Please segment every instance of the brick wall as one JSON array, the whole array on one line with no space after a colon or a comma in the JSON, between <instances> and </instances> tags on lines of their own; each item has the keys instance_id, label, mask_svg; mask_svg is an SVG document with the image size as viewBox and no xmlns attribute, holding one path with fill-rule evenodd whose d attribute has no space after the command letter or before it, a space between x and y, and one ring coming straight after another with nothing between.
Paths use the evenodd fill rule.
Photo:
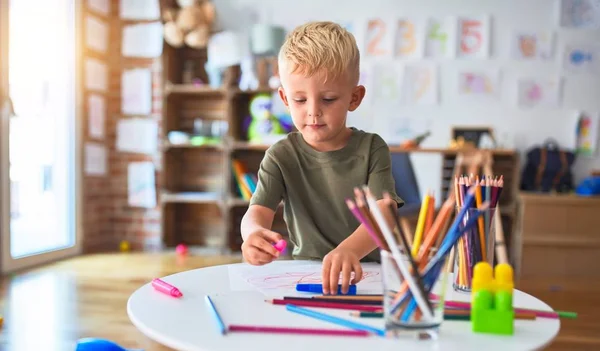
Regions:
<instances>
[{"instance_id":1,"label":"brick wall","mask_svg":"<svg viewBox=\"0 0 600 351\"><path fill-rule=\"evenodd\" d=\"M136 117L148 118L157 121L159 128L157 138L162 134L160 129L162 101L162 58L148 59L126 58L121 55L121 35L123 27L130 24L141 23L137 21L124 21L119 18L119 0L112 0L110 14L106 17L98 16L110 24L110 34L108 54L102 57L108 65L108 89L105 95L107 110L105 124L105 136L103 140L93 140L87 133L87 123L83 126L86 131L84 140L103 143L107 150L107 174L103 176L84 176L84 234L83 245L85 252L118 250L119 244L123 239L129 241L133 249L142 249L147 238L156 239L160 236L160 205L152 209L130 207L128 204L128 166L129 162L152 161L158 169L155 175L157 184L157 195L160 188L160 153L158 149L154 155L150 155L122 152L116 149L117 131L117 124L120 119ZM134 68L150 68L152 72L153 105L151 116L131 116L121 114L121 76L123 71ZM98 56L86 48L84 56ZM86 122L90 122L86 110ZM83 11L89 13L89 9Z\"/></svg>"}]
</instances>

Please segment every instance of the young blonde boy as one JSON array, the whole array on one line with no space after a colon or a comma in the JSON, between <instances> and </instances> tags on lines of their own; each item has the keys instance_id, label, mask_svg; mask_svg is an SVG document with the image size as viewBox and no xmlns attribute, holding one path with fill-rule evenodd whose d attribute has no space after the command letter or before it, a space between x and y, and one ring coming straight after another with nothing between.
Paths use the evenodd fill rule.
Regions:
<instances>
[{"instance_id":1,"label":"young blonde boy","mask_svg":"<svg viewBox=\"0 0 600 351\"><path fill-rule=\"evenodd\" d=\"M270 230L276 209L280 202L284 200L284 216L291 240L295 247L293 253L295 259L322 260L323 293L335 295L341 273L343 293L347 293L352 271L355 275L353 284L362 279L361 261L375 261L379 259L375 244L362 224L355 219L345 204L345 199L353 197L353 188L367 184L378 200L378 206L389 213L389 204L381 197L384 192L390 193L394 206L402 206L403 202L395 192L395 184L392 176L389 148L380 136L345 126L348 112L357 109L365 95L365 86L358 85L360 56L354 37L339 25L331 22L312 22L298 27L289 34L279 53L278 62L281 85L279 95L290 112L297 131L271 146L266 152L259 169L257 187L241 223L242 249L245 260L252 265L268 264L280 255L273 246L282 236Z\"/></svg>"}]
</instances>

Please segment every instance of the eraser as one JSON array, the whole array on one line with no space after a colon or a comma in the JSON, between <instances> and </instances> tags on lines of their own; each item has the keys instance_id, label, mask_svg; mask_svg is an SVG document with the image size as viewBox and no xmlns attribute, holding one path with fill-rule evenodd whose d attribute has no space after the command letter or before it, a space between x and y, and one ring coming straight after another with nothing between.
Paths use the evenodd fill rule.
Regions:
<instances>
[{"instance_id":1,"label":"eraser","mask_svg":"<svg viewBox=\"0 0 600 351\"><path fill-rule=\"evenodd\" d=\"M296 286L296 290L302 292L320 293L321 294L323 293L322 286L321 284L297 284ZM350 285L348 289L348 293L345 295L356 295L356 285ZM342 288L341 283L339 286L338 284L338 289L337 294L343 295L341 290Z\"/></svg>"},{"instance_id":2,"label":"eraser","mask_svg":"<svg viewBox=\"0 0 600 351\"><path fill-rule=\"evenodd\" d=\"M285 249L287 245L287 243L286 241L282 239L273 245L279 252L283 252Z\"/></svg>"}]
</instances>

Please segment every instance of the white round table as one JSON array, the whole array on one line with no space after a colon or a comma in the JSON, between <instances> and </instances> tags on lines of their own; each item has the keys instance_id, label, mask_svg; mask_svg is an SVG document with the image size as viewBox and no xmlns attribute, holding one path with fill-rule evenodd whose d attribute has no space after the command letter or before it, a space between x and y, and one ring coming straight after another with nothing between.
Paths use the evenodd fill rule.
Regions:
<instances>
[{"instance_id":1,"label":"white round table","mask_svg":"<svg viewBox=\"0 0 600 351\"><path fill-rule=\"evenodd\" d=\"M183 297L175 298L156 291L149 282L134 292L128 300L127 309L130 320L142 333L159 343L177 350L194 351L204 350L208 351L227 350L261 351L282 348L287 351L348 350L473 350L529 350L542 348L552 341L560 329L559 319L538 318L534 320L515 320L515 335L507 336L473 333L469 322L445 320L442 324L438 340L417 340L411 337L392 339L375 336L367 337L313 336L285 334L265 334L237 332L221 335L205 301L205 296L209 295L226 325L235 324L270 326L285 326L344 329L334 324L287 311L285 306L268 304L264 300L272 296L298 296L293 288L283 285L276 288L271 285L282 272L294 271L299 267L307 268L309 263L302 261L276 261L266 266L254 267L244 264L214 266L179 273L161 278L181 290ZM514 289L514 307L553 311L548 305L536 298ZM322 312L383 328L383 319L351 317L348 311L327 309ZM445 300L469 301L470 294L454 292L449 283ZM243 271L256 273L257 285L240 278ZM359 282L357 286L358 293L373 293L373 291L365 292ZM260 276L261 272L270 274L272 281ZM263 288L272 288L270 296Z\"/></svg>"}]
</instances>

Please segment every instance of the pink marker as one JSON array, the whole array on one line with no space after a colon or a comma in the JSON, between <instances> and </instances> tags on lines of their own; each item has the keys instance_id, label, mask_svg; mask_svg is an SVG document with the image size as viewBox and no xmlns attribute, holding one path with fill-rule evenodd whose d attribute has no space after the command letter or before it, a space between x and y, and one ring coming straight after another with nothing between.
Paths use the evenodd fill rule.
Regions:
<instances>
[{"instance_id":1,"label":"pink marker","mask_svg":"<svg viewBox=\"0 0 600 351\"><path fill-rule=\"evenodd\" d=\"M183 296L179 289L169 284L158 278L156 278L152 280L152 286L157 290L164 293L178 298Z\"/></svg>"},{"instance_id":2,"label":"pink marker","mask_svg":"<svg viewBox=\"0 0 600 351\"><path fill-rule=\"evenodd\" d=\"M274 246L279 252L283 252L286 247L287 243L284 239L281 240L274 244Z\"/></svg>"}]
</instances>

